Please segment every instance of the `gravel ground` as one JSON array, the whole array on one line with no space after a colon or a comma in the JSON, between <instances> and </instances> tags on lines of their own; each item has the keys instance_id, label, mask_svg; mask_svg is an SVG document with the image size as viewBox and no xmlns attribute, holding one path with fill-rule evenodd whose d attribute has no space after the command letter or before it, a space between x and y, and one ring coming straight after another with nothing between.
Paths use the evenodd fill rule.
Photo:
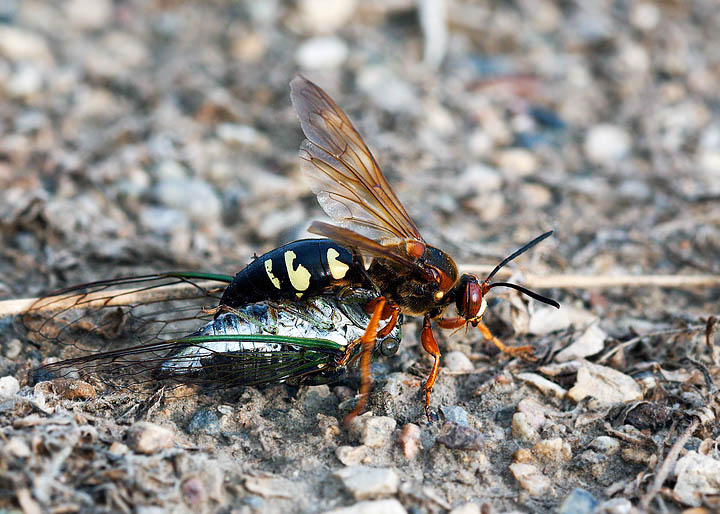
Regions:
<instances>
[{"instance_id":1,"label":"gravel ground","mask_svg":"<svg viewBox=\"0 0 720 514\"><path fill-rule=\"evenodd\" d=\"M560 300L559 311L506 292L494 294L484 321L508 344L532 344L541 360L532 364L499 354L474 331L437 334L445 358L432 400L440 420L427 424L419 388L432 363L419 346L417 320L407 320L401 352L374 365L375 386L366 411L348 431L341 425L357 383L291 389L283 384L174 399L171 395L140 398L122 391L102 391L102 382L30 382L27 373L54 350L33 348L12 318L0 319L0 510L34 512L454 512L682 512L713 512L720 508L719 337L712 333L712 315L720 315L720 122L717 86L720 82L720 13L714 0L589 2L423 0L361 1L142 2L131 0L9 1L0 3L0 299L29 297L77 282L170 269L199 269L233 274L253 256L304 236L311 219L326 219L300 175L297 148L303 138L288 96L288 83L299 71L322 86L351 116L427 241L449 252L468 269L496 263L520 245L551 227L557 235L517 261L515 280L550 277L542 292ZM677 287L643 286L637 276L651 277Z\"/></svg>"}]
</instances>

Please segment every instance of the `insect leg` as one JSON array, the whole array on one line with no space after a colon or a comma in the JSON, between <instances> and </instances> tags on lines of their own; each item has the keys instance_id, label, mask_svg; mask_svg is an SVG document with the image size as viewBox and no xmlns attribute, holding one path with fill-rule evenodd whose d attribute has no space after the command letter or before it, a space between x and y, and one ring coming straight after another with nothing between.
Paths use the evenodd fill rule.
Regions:
<instances>
[{"instance_id":1,"label":"insect leg","mask_svg":"<svg viewBox=\"0 0 720 514\"><path fill-rule=\"evenodd\" d=\"M382 318L383 320L388 318L387 311L390 311L389 315L390 319L382 329L378 332L377 337L382 338L387 337L392 331L396 327L400 311L399 307L394 305L386 304L382 314L383 316Z\"/></svg>"},{"instance_id":2,"label":"insect leg","mask_svg":"<svg viewBox=\"0 0 720 514\"><path fill-rule=\"evenodd\" d=\"M441 355L436 341L432 332L430 317L426 315L423 321L423 326L421 334L421 340L424 350L428 353L433 356L434 360L433 366L427 381L424 387L425 391L425 410L428 421L432 422L432 420L429 406L430 394L436 381L438 373L440 360Z\"/></svg>"},{"instance_id":3,"label":"insect leg","mask_svg":"<svg viewBox=\"0 0 720 514\"><path fill-rule=\"evenodd\" d=\"M444 329L454 329L459 328L466 324L467 320L462 317L456 317L452 318L441 318L435 321L438 326Z\"/></svg>"},{"instance_id":4,"label":"insect leg","mask_svg":"<svg viewBox=\"0 0 720 514\"><path fill-rule=\"evenodd\" d=\"M383 297L379 297L374 307L370 321L363 335L360 339L362 346L361 366L362 368L362 379L360 393L360 397L354 409L345 417L344 422L346 426L363 410L368 392L369 392L371 379L370 374L370 367L371 357L377 336L379 323L387 300Z\"/></svg>"},{"instance_id":5,"label":"insect leg","mask_svg":"<svg viewBox=\"0 0 720 514\"><path fill-rule=\"evenodd\" d=\"M528 345L516 347L506 345L491 333L488 327L480 321L476 321L476 325L485 339L491 342L501 351L510 355L521 358L528 361L534 361L538 359L533 354L533 350L532 346Z\"/></svg>"}]
</instances>

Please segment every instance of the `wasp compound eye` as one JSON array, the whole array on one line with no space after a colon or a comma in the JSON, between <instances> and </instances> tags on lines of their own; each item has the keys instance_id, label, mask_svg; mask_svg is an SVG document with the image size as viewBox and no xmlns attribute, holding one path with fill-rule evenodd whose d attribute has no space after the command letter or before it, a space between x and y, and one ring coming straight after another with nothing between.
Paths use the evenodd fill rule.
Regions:
<instances>
[{"instance_id":1,"label":"wasp compound eye","mask_svg":"<svg viewBox=\"0 0 720 514\"><path fill-rule=\"evenodd\" d=\"M459 315L464 318L471 318L476 316L482 305L483 296L481 286L476 277L472 275L465 274L460 279L457 287L458 293L456 300L456 306Z\"/></svg>"},{"instance_id":2,"label":"wasp compound eye","mask_svg":"<svg viewBox=\"0 0 720 514\"><path fill-rule=\"evenodd\" d=\"M388 337L380 343L380 351L382 355L387 357L394 356L397 352L399 348L400 341L397 339L392 337Z\"/></svg>"}]
</instances>

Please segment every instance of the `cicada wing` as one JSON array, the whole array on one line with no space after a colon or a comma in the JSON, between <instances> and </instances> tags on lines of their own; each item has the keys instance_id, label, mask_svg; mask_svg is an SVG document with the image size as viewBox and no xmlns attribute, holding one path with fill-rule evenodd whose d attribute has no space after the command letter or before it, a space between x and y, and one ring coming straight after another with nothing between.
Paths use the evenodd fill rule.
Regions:
<instances>
[{"instance_id":1,"label":"cicada wing","mask_svg":"<svg viewBox=\"0 0 720 514\"><path fill-rule=\"evenodd\" d=\"M240 386L276 383L292 378L300 377L327 369L336 369L336 363L343 354L343 347L335 342L319 339L286 337L260 334L250 335L237 335L209 336L189 336L173 340L92 354L45 365L42 369L61 377L70 376L78 372L82 375L96 375L105 383L120 388L137 390L140 386L160 381L181 384L201 385L204 389L227 389Z\"/></svg>"},{"instance_id":2,"label":"cicada wing","mask_svg":"<svg viewBox=\"0 0 720 514\"><path fill-rule=\"evenodd\" d=\"M300 147L301 168L323 208L330 217L343 226L357 231L375 240L394 239L423 241L416 226L391 188L370 151L346 115L322 89L302 76L297 76L290 83L291 99L299 118L302 130L307 138Z\"/></svg>"},{"instance_id":3,"label":"cicada wing","mask_svg":"<svg viewBox=\"0 0 720 514\"><path fill-rule=\"evenodd\" d=\"M61 356L67 356L66 349L74 348L84 353L107 351L140 343L149 344L180 337L195 330L201 322L213 317L206 309L216 307L224 287L233 277L210 274L177 272L106 280L75 286L55 292L36 300L20 317L30 340L38 344L48 344L60 350ZM68 352L74 357L78 352Z\"/></svg>"}]
</instances>

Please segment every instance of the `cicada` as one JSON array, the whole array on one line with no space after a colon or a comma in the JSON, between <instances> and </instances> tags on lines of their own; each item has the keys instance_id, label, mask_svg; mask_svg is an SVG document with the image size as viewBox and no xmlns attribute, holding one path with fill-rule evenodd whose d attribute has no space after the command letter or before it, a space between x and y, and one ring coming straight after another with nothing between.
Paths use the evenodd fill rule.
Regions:
<instances>
[{"instance_id":1,"label":"cicada","mask_svg":"<svg viewBox=\"0 0 720 514\"><path fill-rule=\"evenodd\" d=\"M292 301L259 301L219 312L207 306L233 277L211 274L179 272L109 280L75 286L36 300L22 317L29 339L38 344L47 343L67 349L62 360L44 365L41 370L59 377L94 374L123 388L160 380L197 385L212 389L272 383L290 382L316 385L335 381L345 374L348 362L354 356L347 346L364 333L370 316L363 309L373 292L356 289L342 296L318 296ZM388 331L387 336L378 339L376 354L392 355L397 351L402 334L399 323Z\"/></svg>"}]
</instances>

